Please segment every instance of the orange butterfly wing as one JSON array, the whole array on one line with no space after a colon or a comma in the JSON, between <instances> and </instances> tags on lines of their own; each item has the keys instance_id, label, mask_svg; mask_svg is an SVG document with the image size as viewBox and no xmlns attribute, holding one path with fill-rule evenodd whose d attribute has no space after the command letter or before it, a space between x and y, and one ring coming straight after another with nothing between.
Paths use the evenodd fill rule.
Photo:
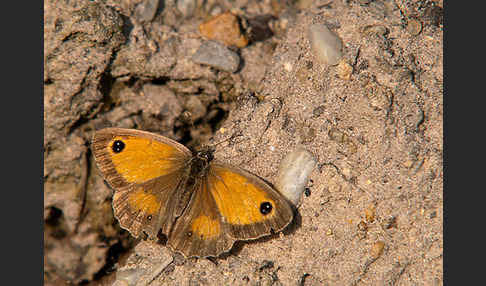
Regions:
<instances>
[{"instance_id":1,"label":"orange butterfly wing","mask_svg":"<svg viewBox=\"0 0 486 286\"><path fill-rule=\"evenodd\" d=\"M293 211L291 206L287 200L282 195L260 178L240 168L227 165L215 164L211 169L209 179L209 189L224 220L230 227L230 235L235 238L240 239L255 239L281 230L289 224L293 217Z\"/></svg>"},{"instance_id":2,"label":"orange butterfly wing","mask_svg":"<svg viewBox=\"0 0 486 286\"><path fill-rule=\"evenodd\" d=\"M113 206L115 215L119 221L121 226L137 237L144 231L151 237L155 237L160 228L167 233L174 220L173 216L175 203L178 199L176 191L181 182L187 162L191 157L191 153L186 147L168 138L151 133L132 129L107 128L96 132L93 138L92 145L93 153L98 166L106 180L115 191L113 198Z\"/></svg>"}]
</instances>

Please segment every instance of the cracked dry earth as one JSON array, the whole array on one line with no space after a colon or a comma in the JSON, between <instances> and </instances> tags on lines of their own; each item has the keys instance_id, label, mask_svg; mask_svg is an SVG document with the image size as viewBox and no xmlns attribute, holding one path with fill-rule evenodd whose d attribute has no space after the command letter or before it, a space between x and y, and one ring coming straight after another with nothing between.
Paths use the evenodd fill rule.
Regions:
<instances>
[{"instance_id":1,"label":"cracked dry earth","mask_svg":"<svg viewBox=\"0 0 486 286\"><path fill-rule=\"evenodd\" d=\"M127 268L140 275L133 284L168 285L443 285L443 143L442 0L392 1L386 0L364 1L242 1L174 1L129 0L115 1L53 1L44 4L44 285L111 285L120 281ZM95 130L110 126L139 129L159 133L191 147L220 142L214 156L252 172L274 184L280 162L285 155L301 147L316 156L317 163L293 222L282 233L254 241L237 243L229 253L214 259L187 259L167 249L164 244L136 240L120 227L113 215L111 200L113 192L105 183L94 163L89 143ZM324 25L342 41L339 63L331 66L321 60L310 43L309 28L314 24ZM211 34L198 26L223 14L229 19L214 25L235 25L222 38L236 38L236 44L206 37ZM208 62L195 62L194 54L209 40L215 41L222 58L201 57Z\"/></svg>"}]
</instances>

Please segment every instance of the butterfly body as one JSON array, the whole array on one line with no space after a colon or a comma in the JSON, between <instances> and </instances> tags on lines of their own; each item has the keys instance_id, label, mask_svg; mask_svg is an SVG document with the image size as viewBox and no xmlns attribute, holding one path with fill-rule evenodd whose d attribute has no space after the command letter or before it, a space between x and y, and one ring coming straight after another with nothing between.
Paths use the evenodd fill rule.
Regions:
<instances>
[{"instance_id":1,"label":"butterfly body","mask_svg":"<svg viewBox=\"0 0 486 286\"><path fill-rule=\"evenodd\" d=\"M236 240L255 239L281 230L289 224L293 217L292 208L284 197L260 178L238 167L222 163L213 158L213 150L209 149L193 152L177 142L163 136L138 130L115 128L108 128L96 131L92 143L92 148L96 162L105 179L114 190L113 203L114 212L122 227L126 229L135 237L145 234L152 239L157 237L159 231L167 236L167 245L189 257L194 256L201 257L216 256L229 250Z\"/></svg>"}]
</instances>

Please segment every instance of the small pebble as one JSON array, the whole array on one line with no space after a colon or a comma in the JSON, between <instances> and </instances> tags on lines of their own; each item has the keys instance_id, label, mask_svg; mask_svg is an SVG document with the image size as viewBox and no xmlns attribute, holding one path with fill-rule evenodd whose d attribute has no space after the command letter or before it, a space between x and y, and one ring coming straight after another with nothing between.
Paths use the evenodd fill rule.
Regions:
<instances>
[{"instance_id":1,"label":"small pebble","mask_svg":"<svg viewBox=\"0 0 486 286\"><path fill-rule=\"evenodd\" d=\"M394 216L390 216L384 220L382 225L385 229L389 229L393 227L397 227L396 217Z\"/></svg>"},{"instance_id":2,"label":"small pebble","mask_svg":"<svg viewBox=\"0 0 486 286\"><path fill-rule=\"evenodd\" d=\"M319 106L315 108L314 107L313 113L312 111L314 117L318 117L323 113L325 112L325 106L323 105L321 105Z\"/></svg>"},{"instance_id":3,"label":"small pebble","mask_svg":"<svg viewBox=\"0 0 486 286\"><path fill-rule=\"evenodd\" d=\"M286 155L280 164L276 182L276 189L285 196L295 206L299 206L301 198L307 184L310 176L317 163L315 156L311 153L303 148L299 148Z\"/></svg>"},{"instance_id":4,"label":"small pebble","mask_svg":"<svg viewBox=\"0 0 486 286\"><path fill-rule=\"evenodd\" d=\"M134 12L134 17L140 22L151 22L154 17L156 13L158 8L159 0L145 0L137 5Z\"/></svg>"},{"instance_id":5,"label":"small pebble","mask_svg":"<svg viewBox=\"0 0 486 286\"><path fill-rule=\"evenodd\" d=\"M417 36L422 30L422 26L421 22L415 19L409 19L406 30L413 36Z\"/></svg>"},{"instance_id":6,"label":"small pebble","mask_svg":"<svg viewBox=\"0 0 486 286\"><path fill-rule=\"evenodd\" d=\"M338 64L343 55L342 52L342 40L338 36L326 26L322 24L314 24L309 27L309 37L311 44L312 49L315 54L320 61L324 64L329 65L334 65Z\"/></svg>"},{"instance_id":7,"label":"small pebble","mask_svg":"<svg viewBox=\"0 0 486 286\"><path fill-rule=\"evenodd\" d=\"M353 71L353 67L344 60L340 61L337 67L337 73L338 77L344 80L349 80L351 79L351 75Z\"/></svg>"},{"instance_id":8,"label":"small pebble","mask_svg":"<svg viewBox=\"0 0 486 286\"><path fill-rule=\"evenodd\" d=\"M292 68L292 64L289 62L285 62L283 66L284 68L287 72L291 72L293 67Z\"/></svg>"},{"instance_id":9,"label":"small pebble","mask_svg":"<svg viewBox=\"0 0 486 286\"><path fill-rule=\"evenodd\" d=\"M190 115L190 119L194 122L199 119L203 117L207 112L207 108L206 107L201 101L198 97L193 95L194 96L189 96L184 106L187 111L189 111Z\"/></svg>"},{"instance_id":10,"label":"small pebble","mask_svg":"<svg viewBox=\"0 0 486 286\"><path fill-rule=\"evenodd\" d=\"M382 241L378 241L374 243L374 244L370 250L370 255L371 255L373 259L375 259L379 258L382 254L384 249L385 243Z\"/></svg>"},{"instance_id":11,"label":"small pebble","mask_svg":"<svg viewBox=\"0 0 486 286\"><path fill-rule=\"evenodd\" d=\"M230 50L223 45L217 42L213 41L205 41L192 56L192 60L197 63L211 66L217 69L233 73L237 71L240 63L240 59L238 55L234 52Z\"/></svg>"},{"instance_id":12,"label":"small pebble","mask_svg":"<svg viewBox=\"0 0 486 286\"><path fill-rule=\"evenodd\" d=\"M201 34L208 39L218 41L223 43L227 46L235 46L239 48L244 47L248 45L248 40L242 32L239 25L237 16L229 12L227 12L216 16L212 18L208 21L204 23L200 24L199 29Z\"/></svg>"},{"instance_id":13,"label":"small pebble","mask_svg":"<svg viewBox=\"0 0 486 286\"><path fill-rule=\"evenodd\" d=\"M365 215L366 221L370 223L374 222L375 218L375 206L373 205L371 205L364 211Z\"/></svg>"}]
</instances>

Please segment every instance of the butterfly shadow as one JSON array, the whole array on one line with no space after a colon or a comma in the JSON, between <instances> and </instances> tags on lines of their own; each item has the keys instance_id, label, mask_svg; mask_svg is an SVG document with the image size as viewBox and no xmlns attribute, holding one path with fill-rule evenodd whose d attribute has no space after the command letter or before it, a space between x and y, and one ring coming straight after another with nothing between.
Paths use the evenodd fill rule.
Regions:
<instances>
[{"instance_id":1,"label":"butterfly shadow","mask_svg":"<svg viewBox=\"0 0 486 286\"><path fill-rule=\"evenodd\" d=\"M264 243L280 236L280 232L275 233L256 239L252 240L240 241L236 241L232 247L228 252L223 253L216 257L204 257L216 265L219 265L218 260L225 260L231 256L238 256L242 250L245 245ZM285 236L293 234L296 230L300 228L302 223L302 218L299 212L294 207L294 218L285 229L281 231ZM156 241L159 245L167 246L167 237L159 231ZM184 258L183 254L174 253L175 257L178 257L183 260L190 259L203 259L201 258ZM136 241L145 240L142 238L140 238Z\"/></svg>"},{"instance_id":2,"label":"butterfly shadow","mask_svg":"<svg viewBox=\"0 0 486 286\"><path fill-rule=\"evenodd\" d=\"M279 232L275 233L259 238L251 240L236 241L230 251L221 255L217 258L223 259L227 259L226 258L232 255L238 256L241 251L245 245L257 244L264 243L277 238L281 236ZM300 228L302 223L302 218L298 210L294 209L294 218L285 229L280 232L287 236L293 234L296 230Z\"/></svg>"}]
</instances>

